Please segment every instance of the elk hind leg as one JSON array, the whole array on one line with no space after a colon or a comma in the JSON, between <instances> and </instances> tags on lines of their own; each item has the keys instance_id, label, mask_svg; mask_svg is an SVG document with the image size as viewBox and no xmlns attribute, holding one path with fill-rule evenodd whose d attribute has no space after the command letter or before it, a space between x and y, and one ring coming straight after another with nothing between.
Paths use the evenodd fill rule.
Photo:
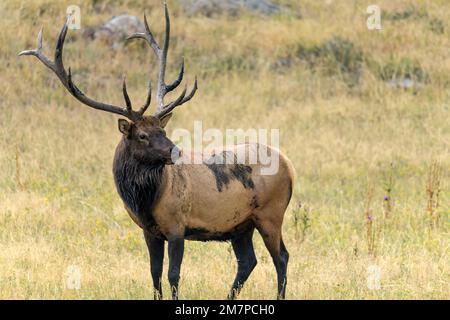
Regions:
<instances>
[{"instance_id":1,"label":"elk hind leg","mask_svg":"<svg viewBox=\"0 0 450 320\"><path fill-rule=\"evenodd\" d=\"M289 258L289 254L286 248L282 239L281 232L281 224L276 224L269 221L259 221L257 224L257 228L261 235L263 239L265 245L269 252L271 256L276 270L277 276L278 292L277 299L285 299L286 286L287 282L287 266Z\"/></svg>"},{"instance_id":2,"label":"elk hind leg","mask_svg":"<svg viewBox=\"0 0 450 320\"><path fill-rule=\"evenodd\" d=\"M241 235L231 240L232 244L233 250L236 256L238 266L237 269L237 273L231 289L228 295L228 299L232 300L236 298L243 286L246 281L257 264L257 260L255 254L252 240L254 229L253 227Z\"/></svg>"}]
</instances>

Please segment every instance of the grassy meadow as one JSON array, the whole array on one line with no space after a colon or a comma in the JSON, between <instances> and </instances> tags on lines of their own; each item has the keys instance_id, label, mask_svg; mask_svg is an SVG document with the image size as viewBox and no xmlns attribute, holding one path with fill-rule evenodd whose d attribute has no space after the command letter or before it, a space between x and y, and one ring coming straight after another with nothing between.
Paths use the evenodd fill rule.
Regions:
<instances>
[{"instance_id":1,"label":"grassy meadow","mask_svg":"<svg viewBox=\"0 0 450 320\"><path fill-rule=\"evenodd\" d=\"M244 12L238 16L186 16L177 1L168 1L172 19L172 35L167 79L175 78L182 55L186 60L186 79L190 85L197 74L200 88L192 101L178 109L168 126L169 133L176 128L192 129L194 120L203 120L203 128L280 128L281 149L293 161L297 174L294 196L284 221L284 238L289 254L287 299L450 299L450 171L450 2L443 0L420 0L278 1L301 14L268 16ZM93 1L7 0L0 3L0 200L0 299L149 299L153 297L146 246L141 231L127 215L113 184L112 163L115 148L121 136L117 128L117 117L85 107L70 97L53 74L33 57L17 57L19 51L35 48L37 32L44 25L44 50L50 58L68 5L75 4L81 7L82 27L98 24L124 12L141 17L145 8L158 40L164 28L163 12L160 0ZM121 80L126 72L129 92L135 106L143 104L150 75L155 83L157 66L153 53L139 41L113 51L104 41L83 39L80 30L70 30L66 41L64 62L73 69L75 83L96 100L122 105ZM237 269L230 243L187 242L181 276L180 299L225 299ZM272 261L257 232L254 239L258 264L241 293L240 299L271 299L276 297L276 276ZM371 4L380 5L382 30L368 30L366 7ZM66 284L72 265L81 270L81 288L77 291ZM410 78L416 84L410 89L395 88L392 80ZM166 257L163 281L165 298L169 297Z\"/></svg>"}]
</instances>

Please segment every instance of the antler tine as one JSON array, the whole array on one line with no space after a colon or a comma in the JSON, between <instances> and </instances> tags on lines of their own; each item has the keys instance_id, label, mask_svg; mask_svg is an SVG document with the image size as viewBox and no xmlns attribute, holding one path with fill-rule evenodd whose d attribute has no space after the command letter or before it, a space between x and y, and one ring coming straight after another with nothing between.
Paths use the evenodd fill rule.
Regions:
<instances>
[{"instance_id":1,"label":"antler tine","mask_svg":"<svg viewBox=\"0 0 450 320\"><path fill-rule=\"evenodd\" d=\"M143 106L142 106L138 112L143 115L149 106L151 102L151 96L152 90L151 81L149 81L149 87L147 97L145 102Z\"/></svg>"},{"instance_id":2,"label":"antler tine","mask_svg":"<svg viewBox=\"0 0 450 320\"><path fill-rule=\"evenodd\" d=\"M176 80L170 84L166 86L166 92L170 92L174 90L181 82L183 78L184 72L184 56L182 60L181 68L180 72Z\"/></svg>"},{"instance_id":3,"label":"antler tine","mask_svg":"<svg viewBox=\"0 0 450 320\"><path fill-rule=\"evenodd\" d=\"M44 65L55 73L65 88L80 102L92 108L121 115L126 117L133 121L138 120L142 118L142 114L139 113L132 110L128 95L126 91L126 86L124 83L124 96L127 106L126 108L116 106L95 101L87 96L73 83L72 78L71 70L69 67L69 73L66 72L63 62L63 51L64 43L68 28L68 23L69 17L67 17L63 27L59 34L55 50L55 54L54 61L52 61L42 53L42 28L38 35L37 48L33 50L26 50L19 53L19 56L26 55L32 55L38 58Z\"/></svg>"},{"instance_id":4,"label":"antler tine","mask_svg":"<svg viewBox=\"0 0 450 320\"><path fill-rule=\"evenodd\" d=\"M194 85L191 91L188 96L184 97L185 98L181 101L180 105L188 101L193 97L196 92L198 88L197 76L195 76Z\"/></svg>"},{"instance_id":5,"label":"antler tine","mask_svg":"<svg viewBox=\"0 0 450 320\"><path fill-rule=\"evenodd\" d=\"M161 59L160 64L159 85L161 86L160 90L162 94L161 101L159 101L160 108L164 105L163 101L164 96L167 92L167 87L165 83L165 75L167 59L167 55L170 41L170 19L167 4L165 1L164 5L165 15L165 36Z\"/></svg>"},{"instance_id":6,"label":"antler tine","mask_svg":"<svg viewBox=\"0 0 450 320\"><path fill-rule=\"evenodd\" d=\"M163 56L166 57L167 55L170 39L170 20L167 3L165 2L164 1L165 19L166 28L165 31L165 36L163 50Z\"/></svg>"},{"instance_id":7,"label":"antler tine","mask_svg":"<svg viewBox=\"0 0 450 320\"><path fill-rule=\"evenodd\" d=\"M49 60L46 56L42 54L42 40L43 28L41 28L38 34L37 39L37 45L36 49L30 50L26 50L22 51L17 55L22 56L30 55L34 56L40 60L44 65L52 70L54 70L54 66L53 62Z\"/></svg>"},{"instance_id":8,"label":"antler tine","mask_svg":"<svg viewBox=\"0 0 450 320\"><path fill-rule=\"evenodd\" d=\"M168 109L172 109L181 102L184 98L186 94L187 89L187 85L186 84L182 92L178 98L174 101L170 103L164 107L164 111L166 111L166 113Z\"/></svg>"},{"instance_id":9,"label":"antler tine","mask_svg":"<svg viewBox=\"0 0 450 320\"><path fill-rule=\"evenodd\" d=\"M178 106L183 104L191 99L194 95L198 88L197 77L195 77L194 85L189 95L185 96L187 90L187 86L186 85L182 93L176 100L172 102L167 105L155 115L156 117L161 118L171 112L172 112L172 110Z\"/></svg>"},{"instance_id":10,"label":"antler tine","mask_svg":"<svg viewBox=\"0 0 450 320\"><path fill-rule=\"evenodd\" d=\"M126 40L138 39L142 39L146 40L149 45L151 46L155 53L158 57L161 55L161 50L154 37L149 27L145 11L144 14L144 24L146 31L145 33L137 32L128 37Z\"/></svg>"},{"instance_id":11,"label":"antler tine","mask_svg":"<svg viewBox=\"0 0 450 320\"><path fill-rule=\"evenodd\" d=\"M123 85L122 89L124 98L128 112L131 112L132 110L131 100L130 99L127 91L126 82L126 78L124 75L123 80Z\"/></svg>"},{"instance_id":12,"label":"antler tine","mask_svg":"<svg viewBox=\"0 0 450 320\"><path fill-rule=\"evenodd\" d=\"M67 75L63 64L62 57L63 50L65 38L66 38L68 27L69 16L67 16L63 27L58 37L56 46L55 51L54 59L55 69L54 71L63 83L68 80L67 79Z\"/></svg>"},{"instance_id":13,"label":"antler tine","mask_svg":"<svg viewBox=\"0 0 450 320\"><path fill-rule=\"evenodd\" d=\"M170 38L170 19L167 4L165 1L164 5L165 15L165 37L164 42L163 49L159 51L159 56L158 54L159 62L159 71L157 93L157 112L161 111L164 107L164 97L168 91L165 82L165 75L167 58L167 54L169 46ZM147 24L146 28L149 26Z\"/></svg>"}]
</instances>

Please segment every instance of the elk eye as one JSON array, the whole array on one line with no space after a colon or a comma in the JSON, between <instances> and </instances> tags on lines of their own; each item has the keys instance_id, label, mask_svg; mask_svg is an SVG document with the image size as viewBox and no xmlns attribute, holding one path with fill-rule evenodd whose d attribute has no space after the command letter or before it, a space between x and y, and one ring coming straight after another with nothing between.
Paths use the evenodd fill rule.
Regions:
<instances>
[{"instance_id":1,"label":"elk eye","mask_svg":"<svg viewBox=\"0 0 450 320\"><path fill-rule=\"evenodd\" d=\"M140 140L146 140L147 139L147 135L143 134L140 134L139 137Z\"/></svg>"}]
</instances>

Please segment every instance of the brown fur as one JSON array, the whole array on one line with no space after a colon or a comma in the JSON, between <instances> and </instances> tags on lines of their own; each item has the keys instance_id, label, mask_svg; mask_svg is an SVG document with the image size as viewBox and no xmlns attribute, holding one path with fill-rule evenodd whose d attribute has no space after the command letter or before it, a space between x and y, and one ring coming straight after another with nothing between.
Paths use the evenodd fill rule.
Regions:
<instances>
[{"instance_id":1,"label":"brown fur","mask_svg":"<svg viewBox=\"0 0 450 320\"><path fill-rule=\"evenodd\" d=\"M261 175L262 164L222 164L210 165L205 163L201 164L186 164L166 165L163 171L157 199L152 210L152 215L161 232L166 239L184 238L186 230L201 230L212 235L225 234L232 234L234 229L240 225L250 221L263 232L281 234L281 226L285 210L290 200L294 176L294 170L289 160L278 150L268 147L269 151L279 156L279 171L273 175ZM159 121L146 116L146 119L135 124L132 129L134 135L144 132L150 135L159 128ZM232 156L243 148L250 152L258 152L259 144L247 145L243 144L213 151L211 157L223 151ZM211 166L218 166L225 176L219 183ZM144 227L137 214L127 207L130 216L139 226ZM120 153L128 138L124 137L117 149L116 153ZM195 154L190 154L181 158L186 162L193 158ZM197 240L192 235L190 239Z\"/></svg>"},{"instance_id":2,"label":"brown fur","mask_svg":"<svg viewBox=\"0 0 450 320\"><path fill-rule=\"evenodd\" d=\"M196 155L192 153L185 155L173 164L169 151L176 147L165 135L160 122L152 117L147 117L135 123L124 123L122 119L119 127L124 135L116 150L114 165L114 175L118 191L130 216L144 231L148 241L169 240L169 249L172 242L178 244L181 256L174 253L173 257L181 260L183 248L179 241L183 239L205 241L215 240L220 241L231 240L236 254L248 260L241 268L229 297L234 298L256 263L251 242L254 227L259 231L274 261L277 270L279 297L284 298L286 282L286 268L289 256L284 245L281 232L284 215L293 191L294 170L290 161L276 148L266 147L269 155L278 157L279 167L274 175L262 175L263 164L259 161L255 164L249 163L251 153L258 153L262 145L256 144L243 144L212 151L202 164L192 164ZM231 157L232 163L217 164L210 161L219 155ZM247 154L245 163L236 163L236 155L246 149ZM174 283L178 283L179 266L172 279Z\"/></svg>"},{"instance_id":3,"label":"brown fur","mask_svg":"<svg viewBox=\"0 0 450 320\"><path fill-rule=\"evenodd\" d=\"M207 165L186 164L167 166L164 171L161 195L155 206L154 217L162 232L168 239L172 238L183 237L186 229L201 229L213 234L231 234L235 228L241 224L251 220L256 226L260 225L262 229L281 229L284 213L289 201L289 196L293 181L292 167L284 155L280 154L280 168L277 174L272 176L264 176L260 174L261 164L249 165L252 170L251 176L254 186L253 188L246 187L237 179L232 179L225 185L221 191L217 188L216 178ZM233 168L235 164L223 165ZM273 232L271 230L267 230L267 234Z\"/></svg>"}]
</instances>

